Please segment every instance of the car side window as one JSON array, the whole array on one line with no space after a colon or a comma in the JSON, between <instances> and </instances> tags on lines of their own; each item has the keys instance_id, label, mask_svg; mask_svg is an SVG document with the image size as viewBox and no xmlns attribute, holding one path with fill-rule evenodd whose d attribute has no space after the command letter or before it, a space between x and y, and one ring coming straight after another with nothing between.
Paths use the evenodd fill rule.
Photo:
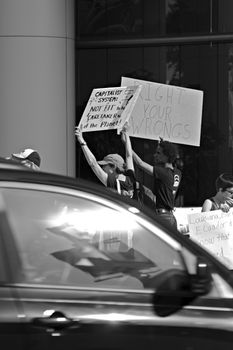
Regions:
<instances>
[{"instance_id":1,"label":"car side window","mask_svg":"<svg viewBox=\"0 0 233 350\"><path fill-rule=\"evenodd\" d=\"M7 188L3 192L13 233L22 262L22 270L16 282L21 283L41 284L67 286L102 288L136 289L153 288L155 279L165 270L174 269L186 270L185 266L179 250L172 242L161 237L158 227L158 235L138 221L135 215L120 207L112 207L111 204L96 197L72 190L68 193L62 193L39 189L31 189Z\"/></svg>"}]
</instances>

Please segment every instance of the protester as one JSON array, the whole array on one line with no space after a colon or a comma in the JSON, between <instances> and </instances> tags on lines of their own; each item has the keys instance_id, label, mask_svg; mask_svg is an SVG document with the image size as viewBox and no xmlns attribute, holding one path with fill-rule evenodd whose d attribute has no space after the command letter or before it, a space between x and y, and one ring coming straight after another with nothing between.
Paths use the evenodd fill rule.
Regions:
<instances>
[{"instance_id":1,"label":"protester","mask_svg":"<svg viewBox=\"0 0 233 350\"><path fill-rule=\"evenodd\" d=\"M105 186L114 191L119 193L119 194L133 198L135 191L135 180L131 144L127 135L126 136L124 126L121 135L125 142L125 160L118 154L109 154L104 157L103 160L97 161L84 139L81 131L77 126L75 129L75 134L84 154L85 157L88 163L97 177ZM98 236L96 242L99 246L100 250L111 252L128 252L133 246L133 234L130 229L127 233L114 230L102 233L100 238Z\"/></svg>"},{"instance_id":2,"label":"protester","mask_svg":"<svg viewBox=\"0 0 233 350\"><path fill-rule=\"evenodd\" d=\"M153 176L154 182L153 192L156 198L155 211L156 215L160 216L163 221L170 224L172 227L177 228L177 224L176 219L173 213L176 193L180 184L181 178L181 171L177 168L173 166L173 164L178 156L178 147L174 144L170 142L161 139L157 147L154 157L154 165L151 165L145 162L133 151L133 159L139 168L140 168L149 175Z\"/></svg>"},{"instance_id":3,"label":"protester","mask_svg":"<svg viewBox=\"0 0 233 350\"><path fill-rule=\"evenodd\" d=\"M216 180L215 185L217 193L212 197L205 200L202 206L202 212L206 212L220 209L226 212L229 211L229 210L233 203L233 177L231 174L223 173Z\"/></svg>"},{"instance_id":4,"label":"protester","mask_svg":"<svg viewBox=\"0 0 233 350\"><path fill-rule=\"evenodd\" d=\"M97 161L95 157L87 145L83 137L81 130L77 126L75 129L75 134L84 154L85 157L89 165L99 180L107 187L123 195L128 196L132 198L134 193L134 186L135 182L134 169L132 155L131 145L126 137L125 151L126 149L126 161L117 153L113 154L109 154L104 157L102 161Z\"/></svg>"},{"instance_id":5,"label":"protester","mask_svg":"<svg viewBox=\"0 0 233 350\"><path fill-rule=\"evenodd\" d=\"M31 169L36 170L40 170L41 158L38 152L38 151L28 148L26 149L19 153L14 153L7 159L12 159L12 160L20 162L20 164L21 164Z\"/></svg>"}]
</instances>

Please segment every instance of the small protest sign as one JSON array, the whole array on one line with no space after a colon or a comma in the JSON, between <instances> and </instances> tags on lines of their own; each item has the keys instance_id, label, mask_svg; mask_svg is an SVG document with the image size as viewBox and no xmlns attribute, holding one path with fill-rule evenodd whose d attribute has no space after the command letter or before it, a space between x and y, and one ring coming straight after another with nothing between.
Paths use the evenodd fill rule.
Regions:
<instances>
[{"instance_id":1,"label":"small protest sign","mask_svg":"<svg viewBox=\"0 0 233 350\"><path fill-rule=\"evenodd\" d=\"M191 214L188 215L188 221L190 238L196 241L218 257L218 258L230 268L233 268L233 235L232 231L233 227L233 209L230 209L230 211L226 213L220 210Z\"/></svg>"},{"instance_id":2,"label":"small protest sign","mask_svg":"<svg viewBox=\"0 0 233 350\"><path fill-rule=\"evenodd\" d=\"M122 76L121 83L122 86L141 84L142 88L139 97L136 102L130 118L130 126L129 135L137 137L158 140L161 138L168 141L176 143L198 146L200 145L200 139L202 115L203 95L203 91L147 81L123 77Z\"/></svg>"},{"instance_id":3,"label":"small protest sign","mask_svg":"<svg viewBox=\"0 0 233 350\"><path fill-rule=\"evenodd\" d=\"M126 86L124 87L105 88L93 89L93 90L87 104L80 121L78 126L83 132L94 131L106 130L113 129L121 129L130 116L130 114L139 95L140 90L142 86Z\"/></svg>"}]
</instances>

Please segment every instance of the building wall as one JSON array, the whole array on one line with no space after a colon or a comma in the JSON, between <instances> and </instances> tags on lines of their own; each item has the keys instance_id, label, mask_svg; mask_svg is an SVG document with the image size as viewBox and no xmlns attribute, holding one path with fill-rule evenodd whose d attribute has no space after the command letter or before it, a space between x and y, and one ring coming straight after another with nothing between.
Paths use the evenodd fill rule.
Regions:
<instances>
[{"instance_id":1,"label":"building wall","mask_svg":"<svg viewBox=\"0 0 233 350\"><path fill-rule=\"evenodd\" d=\"M1 122L0 133L0 156L7 156L24 148L33 148L39 151L42 159L41 170L70 175L75 175L75 145L74 135L75 113L75 62L74 57L75 53L74 18L74 0L1 0L0 5L0 118Z\"/></svg>"}]
</instances>

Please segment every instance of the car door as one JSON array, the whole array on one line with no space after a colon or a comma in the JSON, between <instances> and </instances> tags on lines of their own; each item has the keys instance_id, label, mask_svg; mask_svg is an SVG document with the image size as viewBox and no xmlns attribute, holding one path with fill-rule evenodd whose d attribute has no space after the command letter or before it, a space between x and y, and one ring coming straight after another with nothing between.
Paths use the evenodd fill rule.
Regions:
<instances>
[{"instance_id":1,"label":"car door","mask_svg":"<svg viewBox=\"0 0 233 350\"><path fill-rule=\"evenodd\" d=\"M138 349L144 347L162 349L219 349L223 344L227 350L232 343L232 289L219 274L212 270L213 280L211 291L206 295L198 298L181 310L167 317L161 317L155 314L153 306L153 297L156 286L165 272L175 270L185 274L195 269L198 255L187 247L183 247L158 226L139 218L133 208L124 209L117 204L93 194L47 185L10 183L2 191L7 208L8 217L19 256L20 264L12 258L12 249L5 238L7 246L6 252L9 265L12 271L12 282L7 284L10 291L17 296L21 312L21 321L24 331L22 341L29 349L49 348L64 349L72 346L83 349Z\"/></svg>"},{"instance_id":2,"label":"car door","mask_svg":"<svg viewBox=\"0 0 233 350\"><path fill-rule=\"evenodd\" d=\"M2 196L0 195L0 343L2 349L24 349L23 334L23 326L21 322L22 311L18 303L18 299L16 295L13 291L9 286L12 282L12 273L7 261L6 256L4 236L7 237L8 242L11 247L11 249L15 263L18 264L17 253L13 242L11 239L11 230L7 218L6 210Z\"/></svg>"}]
</instances>

